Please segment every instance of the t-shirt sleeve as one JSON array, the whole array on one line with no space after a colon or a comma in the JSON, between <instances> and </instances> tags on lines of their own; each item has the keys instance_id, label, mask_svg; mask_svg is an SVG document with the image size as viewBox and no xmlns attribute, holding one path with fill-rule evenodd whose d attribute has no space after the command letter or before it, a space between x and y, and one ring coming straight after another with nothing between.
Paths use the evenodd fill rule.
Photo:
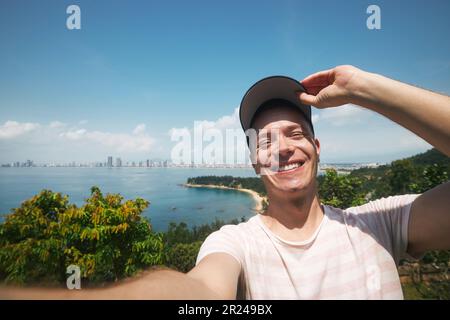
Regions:
<instances>
[{"instance_id":1,"label":"t-shirt sleeve","mask_svg":"<svg viewBox=\"0 0 450 320\"><path fill-rule=\"evenodd\" d=\"M413 202L420 194L409 194L407 195L392 196L375 200L361 206L349 208L345 211L349 213L356 214L365 224L379 243L383 245L385 249L389 251L397 265L402 258L415 258L407 255L408 235L408 226L411 206Z\"/></svg>"},{"instance_id":2,"label":"t-shirt sleeve","mask_svg":"<svg viewBox=\"0 0 450 320\"><path fill-rule=\"evenodd\" d=\"M239 239L241 238L239 234L238 226L234 225L224 225L221 229L210 234L202 244L197 257L196 265L205 257L210 254L215 253L226 253L230 255L236 259L242 267L243 262L243 258L242 241Z\"/></svg>"}]
</instances>

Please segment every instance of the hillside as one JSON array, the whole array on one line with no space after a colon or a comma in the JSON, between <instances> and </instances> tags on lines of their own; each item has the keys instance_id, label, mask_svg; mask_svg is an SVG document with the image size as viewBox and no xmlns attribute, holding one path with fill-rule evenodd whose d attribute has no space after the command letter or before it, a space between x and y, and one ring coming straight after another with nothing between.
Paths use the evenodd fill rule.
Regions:
<instances>
[{"instance_id":1,"label":"hillside","mask_svg":"<svg viewBox=\"0 0 450 320\"><path fill-rule=\"evenodd\" d=\"M423 153L399 160L392 161L390 164L381 166L377 168L362 168L352 171L348 176L360 179L362 183L361 188L366 195L367 200L394 195L412 193L423 193L431 188L448 180L450 171L450 158L433 148Z\"/></svg>"},{"instance_id":2,"label":"hillside","mask_svg":"<svg viewBox=\"0 0 450 320\"><path fill-rule=\"evenodd\" d=\"M396 160L392 162L388 165L383 165L376 168L362 168L354 170L350 173L354 176L368 176L372 175L377 176L381 175L387 171L391 167L394 162L399 161L410 162L413 166L422 167L426 166L435 165L445 167L447 172L450 172L450 158L446 156L435 148L430 149L426 151L426 152L402 159Z\"/></svg>"}]
</instances>

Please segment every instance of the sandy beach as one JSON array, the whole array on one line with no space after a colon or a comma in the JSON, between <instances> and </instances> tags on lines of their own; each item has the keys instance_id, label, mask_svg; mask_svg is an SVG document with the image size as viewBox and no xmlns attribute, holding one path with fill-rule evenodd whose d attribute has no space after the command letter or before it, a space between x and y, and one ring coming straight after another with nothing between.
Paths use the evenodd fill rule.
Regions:
<instances>
[{"instance_id":1,"label":"sandy beach","mask_svg":"<svg viewBox=\"0 0 450 320\"><path fill-rule=\"evenodd\" d=\"M186 187L199 188L204 188L219 189L232 190L244 192L248 193L253 197L255 204L253 208L253 210L259 213L262 212L263 208L263 203L264 197L260 196L256 191L248 189L240 188L235 188L218 185L206 184L192 184L187 183L182 185Z\"/></svg>"}]
</instances>

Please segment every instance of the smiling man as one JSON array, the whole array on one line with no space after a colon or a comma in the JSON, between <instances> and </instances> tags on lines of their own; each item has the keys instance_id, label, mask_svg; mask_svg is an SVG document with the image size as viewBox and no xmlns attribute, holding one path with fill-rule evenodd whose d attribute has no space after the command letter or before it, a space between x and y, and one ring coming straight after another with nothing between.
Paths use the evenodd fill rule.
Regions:
<instances>
[{"instance_id":1,"label":"smiling man","mask_svg":"<svg viewBox=\"0 0 450 320\"><path fill-rule=\"evenodd\" d=\"M251 152L255 170L260 174L268 194L269 206L265 213L253 217L247 222L234 226L226 226L208 237L201 248L196 267L191 274L200 278L201 271L207 269L213 260L229 260L229 274L234 271L233 280L237 278L238 288L215 284L218 292L234 289L226 296L253 299L403 299L397 268L400 258L409 256L418 257L429 249L450 249L450 184L446 183L420 195L406 195L384 198L344 210L320 204L316 181L321 146L312 126L310 104L320 108L337 106L349 103L357 104L382 114L411 130L448 155L450 154L450 98L410 86L378 75L368 73L351 66L342 66L312 75L300 82L284 77L269 77L258 82L247 91L241 103L240 116L242 127L248 133Z\"/></svg>"},{"instance_id":2,"label":"smiling man","mask_svg":"<svg viewBox=\"0 0 450 320\"><path fill-rule=\"evenodd\" d=\"M138 277L107 288L72 291L67 290L0 288L0 298L115 299L313 299L403 299L397 268L399 260L406 256L418 257L428 250L450 249L450 182L445 183L420 195L403 195L380 199L358 207L342 209L321 204L317 191L316 178L320 153L320 144L311 122L311 105L321 108L353 103L382 114L420 136L445 154L450 157L450 98L348 66L341 66L306 77L302 82L284 77L272 77L261 80L249 89L241 103L240 116L243 129L249 133L249 144L256 172L260 174L268 193L269 205L267 210L238 225L228 225L211 234L202 245L194 268L186 274L169 270L148 272Z\"/></svg>"}]
</instances>

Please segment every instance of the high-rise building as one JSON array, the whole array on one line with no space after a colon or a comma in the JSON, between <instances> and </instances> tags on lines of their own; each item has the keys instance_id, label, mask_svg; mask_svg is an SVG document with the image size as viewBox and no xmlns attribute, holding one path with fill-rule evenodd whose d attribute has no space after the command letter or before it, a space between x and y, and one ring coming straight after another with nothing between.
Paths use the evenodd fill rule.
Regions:
<instances>
[{"instance_id":1,"label":"high-rise building","mask_svg":"<svg viewBox=\"0 0 450 320\"><path fill-rule=\"evenodd\" d=\"M113 158L112 156L108 156L107 166L109 167L113 167Z\"/></svg>"},{"instance_id":2,"label":"high-rise building","mask_svg":"<svg viewBox=\"0 0 450 320\"><path fill-rule=\"evenodd\" d=\"M150 161L148 158L146 161L146 167L150 167Z\"/></svg>"},{"instance_id":3,"label":"high-rise building","mask_svg":"<svg viewBox=\"0 0 450 320\"><path fill-rule=\"evenodd\" d=\"M116 167L122 167L122 161L120 157L116 158Z\"/></svg>"}]
</instances>

